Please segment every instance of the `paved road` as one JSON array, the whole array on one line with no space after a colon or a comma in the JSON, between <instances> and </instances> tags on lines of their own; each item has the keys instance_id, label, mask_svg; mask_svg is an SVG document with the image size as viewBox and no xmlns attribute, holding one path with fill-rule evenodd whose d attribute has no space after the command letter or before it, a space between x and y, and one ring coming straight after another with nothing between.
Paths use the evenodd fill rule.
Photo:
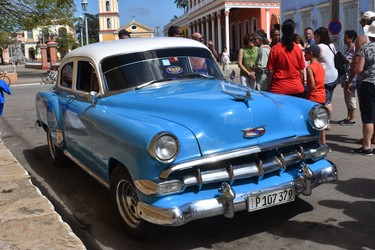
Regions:
<instances>
[{"instance_id":1,"label":"paved road","mask_svg":"<svg viewBox=\"0 0 375 250\"><path fill-rule=\"evenodd\" d=\"M361 126L342 127L334 123L345 117L346 110L343 98L342 90L339 86L335 91L332 129L327 134L327 141L333 152L327 157L339 167L339 181L318 187L310 197L300 197L296 202L249 214L245 212L236 214L234 219L229 220L222 217L217 217L193 222L178 228L166 228L157 240L150 242L137 241L128 237L119 227L109 206L108 192L73 164L61 169L54 168L46 158L47 151L45 133L33 129L35 114L33 103L35 92L41 89L48 89L48 85L35 85L33 86L17 86L13 88L15 95L8 98L4 117L0 121L0 130L6 133L3 139L6 145L31 175L33 180L50 199L64 219L72 226L74 231L89 249L235 249L375 249L375 218L373 214L375 207L375 158L351 154L351 149L358 147L353 141L361 136Z\"/></svg>"}]
</instances>

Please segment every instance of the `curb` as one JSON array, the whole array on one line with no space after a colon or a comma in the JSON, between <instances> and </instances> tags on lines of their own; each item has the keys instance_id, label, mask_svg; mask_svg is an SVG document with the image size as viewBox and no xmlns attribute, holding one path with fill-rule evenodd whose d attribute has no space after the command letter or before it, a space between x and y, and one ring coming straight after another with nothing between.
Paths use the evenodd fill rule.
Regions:
<instances>
[{"instance_id":1,"label":"curb","mask_svg":"<svg viewBox=\"0 0 375 250\"><path fill-rule=\"evenodd\" d=\"M61 217L54 209L52 204L31 181L30 176L9 150L5 146L0 137L0 235L0 249L86 249L83 243L73 232L69 225L63 221Z\"/></svg>"}]
</instances>

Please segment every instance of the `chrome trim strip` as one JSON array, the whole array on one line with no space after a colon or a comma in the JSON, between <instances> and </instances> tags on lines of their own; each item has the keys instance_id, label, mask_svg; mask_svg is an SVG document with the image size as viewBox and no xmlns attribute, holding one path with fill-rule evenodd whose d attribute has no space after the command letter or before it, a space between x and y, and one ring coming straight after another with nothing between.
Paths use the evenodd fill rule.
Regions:
<instances>
[{"instance_id":1,"label":"chrome trim strip","mask_svg":"<svg viewBox=\"0 0 375 250\"><path fill-rule=\"evenodd\" d=\"M180 226L194 220L220 215L224 215L224 210L222 202L219 197L206 200L200 200L186 204L182 206L167 209L163 209L149 205L143 202L138 202L138 215L145 220L158 225L175 226ZM291 182L285 183L267 188L268 189L261 189L253 191L249 193L236 194L236 196L233 201L234 208L234 212L246 210L246 197L252 194L261 193L292 185L294 186L296 194L303 194L305 188L314 188L326 182L331 182L337 180L338 177L337 168L332 162L331 165L314 172L310 179L312 185L308 186L305 176L301 176Z\"/></svg>"},{"instance_id":2,"label":"chrome trim strip","mask_svg":"<svg viewBox=\"0 0 375 250\"><path fill-rule=\"evenodd\" d=\"M109 189L110 189L110 185L102 178L94 173L83 164L77 159L71 155L68 151L64 150L63 153L76 164L91 176L95 179L106 188Z\"/></svg>"},{"instance_id":3,"label":"chrome trim strip","mask_svg":"<svg viewBox=\"0 0 375 250\"><path fill-rule=\"evenodd\" d=\"M207 156L196 160L189 161L174 165L161 171L159 177L162 179L167 179L169 175L173 172L178 171L185 170L198 165L203 165L224 160L249 155L276 148L279 148L301 143L303 143L311 141L318 140L318 138L314 136L307 136L303 137L293 137L266 143L259 146L255 146L238 150L236 150L219 154Z\"/></svg>"}]
</instances>

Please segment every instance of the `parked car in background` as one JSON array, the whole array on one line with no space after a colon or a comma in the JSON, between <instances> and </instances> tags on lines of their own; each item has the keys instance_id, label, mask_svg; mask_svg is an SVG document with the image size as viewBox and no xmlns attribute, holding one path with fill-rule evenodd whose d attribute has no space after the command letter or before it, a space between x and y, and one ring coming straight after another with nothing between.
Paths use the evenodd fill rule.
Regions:
<instances>
[{"instance_id":1,"label":"parked car in background","mask_svg":"<svg viewBox=\"0 0 375 250\"><path fill-rule=\"evenodd\" d=\"M36 98L37 124L45 130L51 159L56 165L62 165L67 156L85 170L109 190L114 207L128 232L136 237L150 236L157 225L179 226L194 220L220 215L232 218L236 211L245 210L250 212L293 201L297 195L309 195L318 185L338 179L336 166L325 158L329 151L329 147L320 143L320 134L329 121L329 112L325 107L304 99L256 91L225 79L209 49L201 43L185 38L130 39L92 44L74 50L64 57L60 65L56 84L50 91L37 93Z\"/></svg>"}]
</instances>

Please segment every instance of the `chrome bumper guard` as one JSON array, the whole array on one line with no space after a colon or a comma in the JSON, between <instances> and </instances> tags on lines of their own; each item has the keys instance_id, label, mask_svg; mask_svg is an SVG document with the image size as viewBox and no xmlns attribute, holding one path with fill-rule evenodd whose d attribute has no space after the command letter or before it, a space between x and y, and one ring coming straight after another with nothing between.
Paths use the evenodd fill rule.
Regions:
<instances>
[{"instance_id":1,"label":"chrome bumper guard","mask_svg":"<svg viewBox=\"0 0 375 250\"><path fill-rule=\"evenodd\" d=\"M299 171L303 174L294 181L271 187L266 190L258 190L248 193L236 194L228 182L224 182L218 190L218 197L210 199L198 201L186 204L182 206L168 209L163 209L149 205L140 201L138 204L138 215L145 220L154 224L169 226L180 226L194 220L220 215L230 218L234 217L234 212L246 210L246 197L256 193L265 192L285 187L293 186L295 190L296 195L302 194L306 195L310 195L312 189L324 183L337 180L338 174L336 166L332 162L331 165L319 170L320 171L313 172L307 165L303 165Z\"/></svg>"}]
</instances>

